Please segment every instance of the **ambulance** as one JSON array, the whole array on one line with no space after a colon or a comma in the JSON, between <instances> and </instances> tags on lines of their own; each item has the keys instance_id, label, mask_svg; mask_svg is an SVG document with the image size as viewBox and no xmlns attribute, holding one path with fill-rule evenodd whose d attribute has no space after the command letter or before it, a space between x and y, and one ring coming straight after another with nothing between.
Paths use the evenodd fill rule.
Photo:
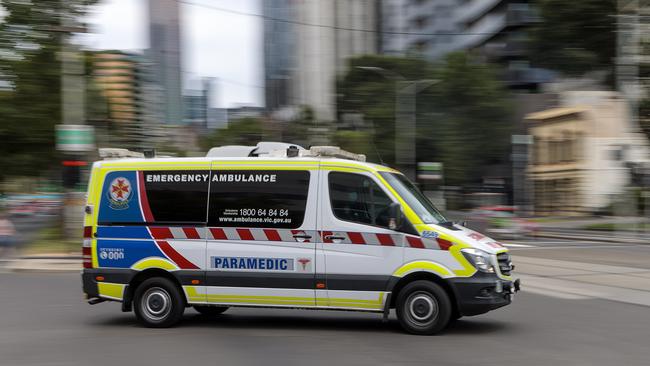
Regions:
<instances>
[{"instance_id":1,"label":"ambulance","mask_svg":"<svg viewBox=\"0 0 650 366\"><path fill-rule=\"evenodd\" d=\"M188 306L204 316L217 316L231 307L258 307L345 310L375 312L387 319L392 308L404 331L415 334L438 334L451 320L481 314L510 304L520 282L511 273L513 267L508 249L486 236L447 220L404 174L388 167L365 162L365 156L330 146L304 148L288 143L262 142L254 146L224 146L211 149L206 157L188 158L151 157L121 149L101 149L103 160L93 163L85 207L82 284L89 304L118 300L124 312L134 311L139 322L148 327L169 327L179 322Z\"/></svg>"}]
</instances>

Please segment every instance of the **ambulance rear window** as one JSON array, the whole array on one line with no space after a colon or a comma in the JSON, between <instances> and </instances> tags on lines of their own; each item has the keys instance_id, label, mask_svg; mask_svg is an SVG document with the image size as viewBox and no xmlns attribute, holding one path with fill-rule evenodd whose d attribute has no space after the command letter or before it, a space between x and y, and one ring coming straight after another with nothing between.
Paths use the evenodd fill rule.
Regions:
<instances>
[{"instance_id":1,"label":"ambulance rear window","mask_svg":"<svg viewBox=\"0 0 650 366\"><path fill-rule=\"evenodd\" d=\"M301 171L244 170L240 171L213 171L210 188L208 225L218 227L286 228L299 228L303 223L308 193L310 175L309 171Z\"/></svg>"},{"instance_id":2,"label":"ambulance rear window","mask_svg":"<svg viewBox=\"0 0 650 366\"><path fill-rule=\"evenodd\" d=\"M117 171L111 172L106 175L102 190L98 221L100 225L140 225L144 224L173 225L178 224L205 225L207 217L207 204L210 170L181 170L177 171L161 170L151 171Z\"/></svg>"},{"instance_id":3,"label":"ambulance rear window","mask_svg":"<svg viewBox=\"0 0 650 366\"><path fill-rule=\"evenodd\" d=\"M206 220L208 188L210 172L206 170L202 171L144 171L144 182L153 221L157 223L182 224L205 224Z\"/></svg>"}]
</instances>

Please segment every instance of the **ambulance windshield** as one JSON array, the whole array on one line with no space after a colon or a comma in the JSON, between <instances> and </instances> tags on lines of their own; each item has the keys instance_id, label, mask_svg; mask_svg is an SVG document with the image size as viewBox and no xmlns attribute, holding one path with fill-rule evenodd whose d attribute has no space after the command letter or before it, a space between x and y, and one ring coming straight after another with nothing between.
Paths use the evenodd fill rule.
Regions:
<instances>
[{"instance_id":1,"label":"ambulance windshield","mask_svg":"<svg viewBox=\"0 0 650 366\"><path fill-rule=\"evenodd\" d=\"M439 224L447 221L445 218L415 185L407 179L404 175L400 174L384 172L380 172L381 175L388 183L416 213L425 224Z\"/></svg>"}]
</instances>

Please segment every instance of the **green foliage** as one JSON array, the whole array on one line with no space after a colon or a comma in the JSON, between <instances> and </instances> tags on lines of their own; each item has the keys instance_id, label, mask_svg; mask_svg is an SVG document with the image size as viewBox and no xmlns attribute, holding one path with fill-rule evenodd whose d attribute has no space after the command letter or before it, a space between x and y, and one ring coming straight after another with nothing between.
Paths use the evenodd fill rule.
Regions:
<instances>
[{"instance_id":1,"label":"green foliage","mask_svg":"<svg viewBox=\"0 0 650 366\"><path fill-rule=\"evenodd\" d=\"M337 82L337 108L340 115L346 113L362 113L369 130L369 135L382 159L388 164L394 164L394 151L396 88L395 81L391 79L391 74L398 74L409 80L431 79L434 74L432 65L421 59L378 56L363 56L350 59L348 72ZM361 67L376 67L387 71L386 76L374 70L361 69ZM369 159L378 162L377 153L367 154ZM356 148L351 150L356 152Z\"/></svg>"},{"instance_id":2,"label":"green foliage","mask_svg":"<svg viewBox=\"0 0 650 366\"><path fill-rule=\"evenodd\" d=\"M227 129L218 130L207 136L201 141L201 145L204 150L208 150L212 147L227 145L256 145L258 142L263 140L263 130L261 120L254 118L244 118L230 123Z\"/></svg>"},{"instance_id":3,"label":"green foliage","mask_svg":"<svg viewBox=\"0 0 650 366\"><path fill-rule=\"evenodd\" d=\"M372 137L370 132L366 131L338 130L333 137L333 142L335 146L338 146L345 150L361 154L365 154L368 160L379 160L372 146Z\"/></svg>"},{"instance_id":4,"label":"green foliage","mask_svg":"<svg viewBox=\"0 0 650 366\"><path fill-rule=\"evenodd\" d=\"M577 1L555 0L539 0L538 7L541 21L531 32L531 41L533 60L537 65L571 75L578 76L590 71L599 70L606 70L610 72L610 80L613 80L616 51L616 26L617 0L583 0Z\"/></svg>"},{"instance_id":5,"label":"green foliage","mask_svg":"<svg viewBox=\"0 0 650 366\"><path fill-rule=\"evenodd\" d=\"M303 106L294 120L288 121L274 121L265 119L251 118L246 118L234 121L229 124L227 129L217 130L202 139L201 144L202 149L208 150L212 147L227 145L255 145L261 141L279 141L297 144L306 147L312 145L313 140L317 140L317 136L313 136L311 129L318 126L323 126L323 123L317 124L314 117L314 114L311 108Z\"/></svg>"},{"instance_id":6,"label":"green foliage","mask_svg":"<svg viewBox=\"0 0 650 366\"><path fill-rule=\"evenodd\" d=\"M53 162L57 156L54 149L54 126L61 122L61 64L59 58L62 40L70 34L60 28L61 21L64 17L77 18L84 14L88 5L95 1L84 1L77 5L57 0L21 1L1 0L0 4L7 13L0 26L0 96L0 181L10 175L36 175L42 173L42 169L34 169L36 165L43 166Z\"/></svg>"},{"instance_id":7,"label":"green foliage","mask_svg":"<svg viewBox=\"0 0 650 366\"><path fill-rule=\"evenodd\" d=\"M438 113L423 126L418 134L421 138L419 146L421 151L430 144L436 148L432 151L439 153L439 157L433 156L427 161L443 161L445 169L446 182L454 185L480 181L483 175L488 173L488 166L498 164L506 160L510 145L510 138L514 119L507 89L498 81L496 71L488 65L472 61L465 53L455 53L447 56L438 73L440 83L433 87L430 92L422 96L433 107L432 111ZM424 160L428 157L424 154L419 154Z\"/></svg>"},{"instance_id":8,"label":"green foliage","mask_svg":"<svg viewBox=\"0 0 650 366\"><path fill-rule=\"evenodd\" d=\"M395 133L395 81L385 77L372 70L355 68L355 66L366 66L379 67L402 75L408 80L438 79L438 83L423 90L417 96L417 116L416 147L418 161L440 161L444 163L447 184L466 184L480 181L488 165L500 163L507 159L513 117L507 91L498 80L495 71L490 66L473 61L465 53L450 54L441 64L434 65L423 60L375 56L364 56L350 60L351 68L338 83L338 105L341 113L362 113L368 127L362 131L339 131L335 137L337 143L349 145L351 151L359 152L362 147L370 160L376 161L374 148L359 144L362 140L374 142L384 161L389 165L394 165Z\"/></svg>"}]
</instances>

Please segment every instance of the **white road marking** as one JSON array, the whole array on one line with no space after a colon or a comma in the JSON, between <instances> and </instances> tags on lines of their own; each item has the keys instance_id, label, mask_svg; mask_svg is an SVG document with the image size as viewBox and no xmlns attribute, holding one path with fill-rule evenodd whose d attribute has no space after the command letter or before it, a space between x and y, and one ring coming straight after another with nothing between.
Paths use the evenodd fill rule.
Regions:
<instances>
[{"instance_id":1,"label":"white road marking","mask_svg":"<svg viewBox=\"0 0 650 366\"><path fill-rule=\"evenodd\" d=\"M536 246L524 244L507 243L503 243L501 244L507 247L520 248L529 248L534 247Z\"/></svg>"}]
</instances>

